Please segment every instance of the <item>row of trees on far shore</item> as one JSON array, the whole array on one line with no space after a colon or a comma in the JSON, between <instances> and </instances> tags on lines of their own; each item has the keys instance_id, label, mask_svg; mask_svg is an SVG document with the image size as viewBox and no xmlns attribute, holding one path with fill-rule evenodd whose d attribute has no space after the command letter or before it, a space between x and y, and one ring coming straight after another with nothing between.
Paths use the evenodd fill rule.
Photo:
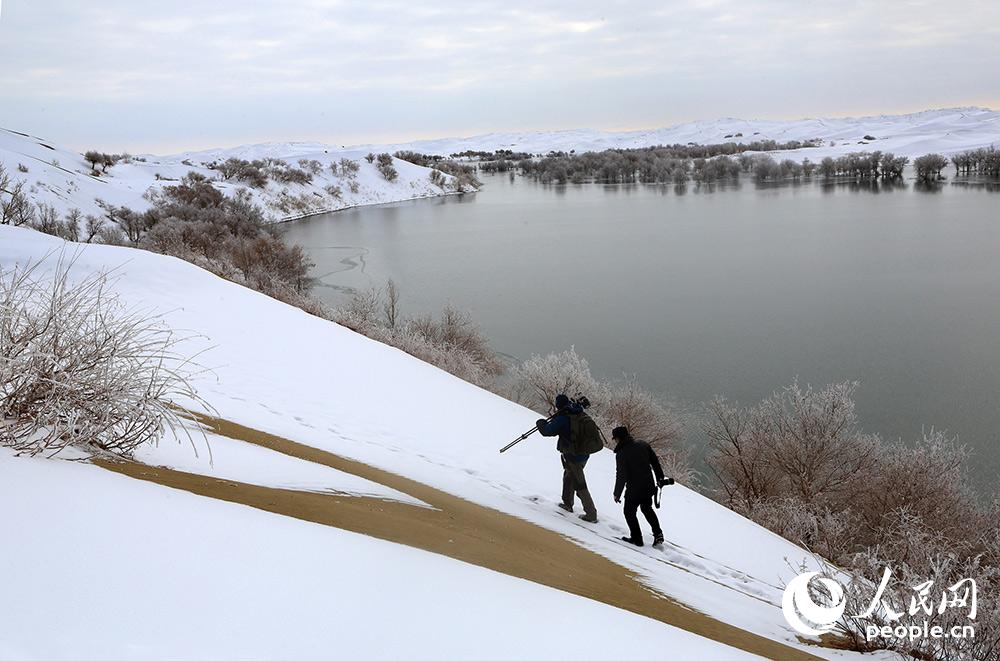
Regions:
<instances>
[{"instance_id":1,"label":"row of trees on far shore","mask_svg":"<svg viewBox=\"0 0 1000 661\"><path fill-rule=\"evenodd\" d=\"M517 172L541 182L558 184L587 182L618 184L643 183L706 183L736 181L746 174L758 183L814 178L883 181L901 180L910 161L908 157L880 151L862 151L824 158L817 163L807 157L801 160L787 158L779 160L766 153L717 154L702 156L693 153L713 154L712 145L697 148L672 146L636 149L611 149L598 152L570 153L556 152L537 158L525 158L515 161L504 159L477 163L478 170L485 172ZM957 154L950 159L958 174L1000 177L1000 151L992 148L974 150ZM912 159L915 178L924 184L941 180L949 159L939 154L931 153ZM413 154L413 162L428 162L426 156ZM776 148L787 149L789 145L775 143Z\"/></svg>"}]
</instances>

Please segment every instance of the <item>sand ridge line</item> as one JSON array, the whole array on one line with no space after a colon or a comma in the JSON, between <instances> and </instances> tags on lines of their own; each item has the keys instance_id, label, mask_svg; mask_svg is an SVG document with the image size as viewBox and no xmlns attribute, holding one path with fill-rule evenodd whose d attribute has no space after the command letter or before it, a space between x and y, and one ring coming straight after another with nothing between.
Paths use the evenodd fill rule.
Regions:
<instances>
[{"instance_id":1,"label":"sand ridge line","mask_svg":"<svg viewBox=\"0 0 1000 661\"><path fill-rule=\"evenodd\" d=\"M224 420L199 416L197 420L212 432L356 475L407 494L431 506L424 507L376 498L265 487L132 462L95 459L94 463L114 472L189 492L419 548L618 607L767 658L794 661L819 659L814 655L732 626L685 606L645 586L633 572L559 534L522 519L468 501L416 481L312 447Z\"/></svg>"}]
</instances>

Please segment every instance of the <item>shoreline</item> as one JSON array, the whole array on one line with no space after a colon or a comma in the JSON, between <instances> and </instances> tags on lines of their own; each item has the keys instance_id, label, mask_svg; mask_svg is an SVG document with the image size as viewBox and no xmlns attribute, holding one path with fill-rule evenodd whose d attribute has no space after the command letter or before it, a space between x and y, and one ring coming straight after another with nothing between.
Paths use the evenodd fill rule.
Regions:
<instances>
[{"instance_id":1,"label":"shoreline","mask_svg":"<svg viewBox=\"0 0 1000 661\"><path fill-rule=\"evenodd\" d=\"M274 220L271 224L278 225L296 221L320 215L336 213L353 209L383 206L403 202L426 199L478 193L479 189L471 191L454 191L431 195L421 195L392 201L355 204L337 208L312 212L307 212L302 214L284 217Z\"/></svg>"}]
</instances>

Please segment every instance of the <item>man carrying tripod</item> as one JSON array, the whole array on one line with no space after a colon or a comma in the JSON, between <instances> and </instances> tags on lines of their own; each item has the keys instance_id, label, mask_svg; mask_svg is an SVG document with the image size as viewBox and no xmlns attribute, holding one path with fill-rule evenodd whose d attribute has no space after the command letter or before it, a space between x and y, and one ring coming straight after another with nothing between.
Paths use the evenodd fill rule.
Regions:
<instances>
[{"instance_id":1,"label":"man carrying tripod","mask_svg":"<svg viewBox=\"0 0 1000 661\"><path fill-rule=\"evenodd\" d=\"M647 442L634 440L627 428L621 425L613 430L612 437L617 443L614 449L616 456L616 482L614 490L614 501L620 503L623 490L625 491L624 515L630 531L630 536L621 539L637 546L643 546L642 533L638 523L637 510L641 510L652 529L654 547L663 543L663 534L653 507L653 498L659 488L665 485L673 484L673 478L665 478L658 458Z\"/></svg>"},{"instance_id":2,"label":"man carrying tripod","mask_svg":"<svg viewBox=\"0 0 1000 661\"><path fill-rule=\"evenodd\" d=\"M583 410L589 403L584 397L579 403L571 401L565 394L558 394L555 400L556 411L548 420L540 419L536 422L537 429L544 436L559 436L556 448L560 453L563 470L562 502L558 506L568 512L573 512L574 494L579 497L585 513L579 516L583 520L595 524L598 520L596 508L587 486L584 471L589 455L602 449L604 445L596 424Z\"/></svg>"}]
</instances>

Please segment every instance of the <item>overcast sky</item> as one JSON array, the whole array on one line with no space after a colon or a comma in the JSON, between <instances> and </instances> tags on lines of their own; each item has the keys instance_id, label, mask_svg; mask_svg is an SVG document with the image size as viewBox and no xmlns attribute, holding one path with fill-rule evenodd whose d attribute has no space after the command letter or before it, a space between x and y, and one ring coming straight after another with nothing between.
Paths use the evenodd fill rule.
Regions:
<instances>
[{"instance_id":1,"label":"overcast sky","mask_svg":"<svg viewBox=\"0 0 1000 661\"><path fill-rule=\"evenodd\" d=\"M996 0L887 0L819 2L804 0L523 1L431 0L386 1L290 0L257 3L250 0L0 0L0 126L35 134L76 148L165 152L266 141L317 140L340 144L465 135L494 131L591 127L611 129L658 127L695 119L731 116L781 118L889 113L963 105L1000 106L1000 3Z\"/></svg>"}]
</instances>

